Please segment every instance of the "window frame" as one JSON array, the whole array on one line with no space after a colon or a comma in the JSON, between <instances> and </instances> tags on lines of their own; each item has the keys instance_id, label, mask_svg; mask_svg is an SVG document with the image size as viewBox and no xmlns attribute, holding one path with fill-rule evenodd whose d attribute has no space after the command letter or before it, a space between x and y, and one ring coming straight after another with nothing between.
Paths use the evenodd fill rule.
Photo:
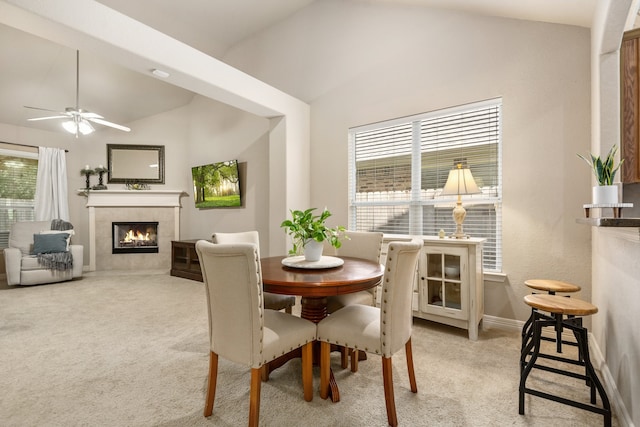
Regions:
<instances>
[{"instance_id":1,"label":"window frame","mask_svg":"<svg viewBox=\"0 0 640 427\"><path fill-rule=\"evenodd\" d=\"M497 117L497 129L491 129L498 134L494 136L497 147L491 148L496 150L496 174L494 184L489 193L462 197L463 205L468 208L486 206L489 211L495 212L495 218L488 223L495 226L495 232L492 226L490 235L494 236L490 245L492 260L485 259L485 272L501 273L502 267L502 150L503 146L502 135L502 97L486 100L383 121L351 128L348 132L348 186L349 208L348 229L357 230L358 208L369 207L374 208L384 206L385 208L402 207L409 211L409 232L419 236L425 224L424 206L431 206L435 209L452 209L457 199L457 196L437 196L431 199L424 198L422 186L422 157L425 152L420 124L424 121L486 109L495 109ZM356 135L386 128L406 126L409 122L412 128L411 145L411 188L407 191L408 197L401 200L367 201L358 200L356 191L358 172L356 161ZM388 156L382 158L391 158L395 155L390 152ZM450 223L454 226L452 218ZM475 235L472 237L484 237Z\"/></svg>"},{"instance_id":2,"label":"window frame","mask_svg":"<svg viewBox=\"0 0 640 427\"><path fill-rule=\"evenodd\" d=\"M9 157L13 157L37 160L38 162L39 158L38 152L8 149L0 147L0 156ZM35 220L35 189L36 183L34 180L34 198L31 203L19 204L13 204L10 206L0 205L0 211L12 209L23 209L30 210L32 214L31 217L24 217L24 220ZM0 251L8 246L8 239L10 228L7 230L0 230ZM9 226L14 223L23 219L21 218L14 218L13 221L6 221ZM37 175L37 164L36 166L36 177ZM20 199L11 199L14 200L22 200ZM7 213L7 219L9 216Z\"/></svg>"}]
</instances>

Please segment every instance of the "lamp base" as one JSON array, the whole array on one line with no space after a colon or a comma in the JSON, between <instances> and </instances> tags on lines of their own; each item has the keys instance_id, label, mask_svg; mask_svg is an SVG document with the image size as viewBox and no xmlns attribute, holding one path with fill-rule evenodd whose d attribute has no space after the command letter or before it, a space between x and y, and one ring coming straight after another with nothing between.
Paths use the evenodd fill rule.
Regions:
<instances>
[{"instance_id":1,"label":"lamp base","mask_svg":"<svg viewBox=\"0 0 640 427\"><path fill-rule=\"evenodd\" d=\"M470 237L471 236L465 233L462 233L458 234L457 232L450 235L449 238L462 239L469 239Z\"/></svg>"},{"instance_id":2,"label":"lamp base","mask_svg":"<svg viewBox=\"0 0 640 427\"><path fill-rule=\"evenodd\" d=\"M454 221L456 224L456 231L449 238L464 239L468 239L470 236L463 232L463 228L462 224L466 216L466 211L461 203L460 196L458 196L458 200L452 214Z\"/></svg>"}]
</instances>

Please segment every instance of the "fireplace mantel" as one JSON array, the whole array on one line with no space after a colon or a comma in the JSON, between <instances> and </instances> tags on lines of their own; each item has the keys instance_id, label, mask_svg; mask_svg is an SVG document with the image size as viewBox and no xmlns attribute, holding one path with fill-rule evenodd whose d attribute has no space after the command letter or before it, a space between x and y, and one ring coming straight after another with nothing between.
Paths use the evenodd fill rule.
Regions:
<instances>
[{"instance_id":1,"label":"fireplace mantel","mask_svg":"<svg viewBox=\"0 0 640 427\"><path fill-rule=\"evenodd\" d=\"M170 240L180 240L180 211L181 207L180 199L188 194L181 190L122 190L91 190L85 193L87 200L86 206L89 211L89 271L95 271L97 251L96 238L96 219L98 211L102 211L101 218L116 208L118 213L124 216L121 220L129 220L127 212L141 208L152 212L158 208L168 208L171 212L173 228L171 236L166 244L170 252ZM106 227L107 225L101 223L101 227ZM110 221L107 227L111 227ZM164 252L161 247L161 254Z\"/></svg>"},{"instance_id":2,"label":"fireplace mantel","mask_svg":"<svg viewBox=\"0 0 640 427\"><path fill-rule=\"evenodd\" d=\"M87 207L180 207L180 198L187 195L184 191L178 190L96 190L87 192Z\"/></svg>"}]
</instances>

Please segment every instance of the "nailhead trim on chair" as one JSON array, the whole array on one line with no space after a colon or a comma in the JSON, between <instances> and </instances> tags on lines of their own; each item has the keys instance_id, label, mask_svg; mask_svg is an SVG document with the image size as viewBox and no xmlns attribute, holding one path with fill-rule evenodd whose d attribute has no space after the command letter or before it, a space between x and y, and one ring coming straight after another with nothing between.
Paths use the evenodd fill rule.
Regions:
<instances>
[{"instance_id":1,"label":"nailhead trim on chair","mask_svg":"<svg viewBox=\"0 0 640 427\"><path fill-rule=\"evenodd\" d=\"M388 302L386 296L388 293L388 288L385 286L383 290L385 296L381 305L381 312L382 314L381 323L386 326L386 305ZM393 256L392 252L396 249L394 247L390 247L387 257L386 272L391 273L391 267L390 267ZM384 354L384 350L386 346L386 341L383 339L381 343L382 354ZM385 274L385 283L389 284L389 278L390 274L389 275ZM383 330L381 337L385 337L385 333ZM380 353L376 349L376 354Z\"/></svg>"}]
</instances>

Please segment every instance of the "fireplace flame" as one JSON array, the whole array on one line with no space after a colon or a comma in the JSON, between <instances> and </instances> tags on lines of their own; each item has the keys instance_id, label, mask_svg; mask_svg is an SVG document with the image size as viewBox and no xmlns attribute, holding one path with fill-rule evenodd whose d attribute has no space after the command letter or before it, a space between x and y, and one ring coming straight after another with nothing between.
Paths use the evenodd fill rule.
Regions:
<instances>
[{"instance_id":1,"label":"fireplace flame","mask_svg":"<svg viewBox=\"0 0 640 427\"><path fill-rule=\"evenodd\" d=\"M127 233L124 238L124 242L144 241L148 241L150 240L148 231L144 236L139 230L135 234L134 231L130 229Z\"/></svg>"}]
</instances>

